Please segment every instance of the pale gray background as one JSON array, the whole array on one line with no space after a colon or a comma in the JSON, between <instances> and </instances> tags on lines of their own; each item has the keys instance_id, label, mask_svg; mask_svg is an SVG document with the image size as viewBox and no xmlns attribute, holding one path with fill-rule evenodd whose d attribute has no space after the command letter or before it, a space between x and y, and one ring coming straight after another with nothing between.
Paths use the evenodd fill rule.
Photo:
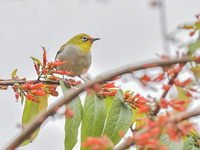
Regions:
<instances>
[{"instance_id":1,"label":"pale gray background","mask_svg":"<svg viewBox=\"0 0 200 150\"><path fill-rule=\"evenodd\" d=\"M93 37L101 37L100 41L95 42L92 48L93 61L89 72L93 77L98 74L127 64L140 62L157 57L155 53L163 54L163 51L160 28L159 13L158 9L150 7L150 0L72 0L25 0L0 0L0 79L10 78L13 70L17 68L19 77L35 80L36 76L31 56L41 59L43 51L40 46L45 46L48 50L48 60L54 60L57 50L68 40L75 35L79 33L87 33ZM21 130L17 126L20 122L22 114L23 108L20 103L15 102L14 93L10 87L8 91L0 91L1 98L0 113L1 122L0 125L0 150ZM18 149L32 150L41 149L56 150L64 150L64 118L55 118L50 120L41 130L39 135L33 143ZM195 21L195 15L200 12L199 8L200 4L200 0L166 0L167 22L168 32L172 31L179 25L185 22ZM51 103L58 99L53 97L48 101ZM188 33L182 34L186 39ZM133 89L137 92L140 92L140 89Z\"/></svg>"}]
</instances>

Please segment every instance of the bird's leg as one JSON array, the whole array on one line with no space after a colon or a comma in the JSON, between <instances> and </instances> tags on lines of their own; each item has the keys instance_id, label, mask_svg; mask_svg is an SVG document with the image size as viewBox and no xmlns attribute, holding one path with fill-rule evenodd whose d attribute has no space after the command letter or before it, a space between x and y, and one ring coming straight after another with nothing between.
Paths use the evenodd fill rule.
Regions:
<instances>
[{"instance_id":1,"label":"bird's leg","mask_svg":"<svg viewBox=\"0 0 200 150\"><path fill-rule=\"evenodd\" d=\"M63 77L66 75L63 75L62 79L65 84L66 88L67 87L67 83L65 78Z\"/></svg>"},{"instance_id":2,"label":"bird's leg","mask_svg":"<svg viewBox=\"0 0 200 150\"><path fill-rule=\"evenodd\" d=\"M80 78L85 82L87 81L80 75L77 76Z\"/></svg>"},{"instance_id":3,"label":"bird's leg","mask_svg":"<svg viewBox=\"0 0 200 150\"><path fill-rule=\"evenodd\" d=\"M87 76L84 78L80 75L77 76L82 79L84 82L91 81L93 80L88 76Z\"/></svg>"}]
</instances>

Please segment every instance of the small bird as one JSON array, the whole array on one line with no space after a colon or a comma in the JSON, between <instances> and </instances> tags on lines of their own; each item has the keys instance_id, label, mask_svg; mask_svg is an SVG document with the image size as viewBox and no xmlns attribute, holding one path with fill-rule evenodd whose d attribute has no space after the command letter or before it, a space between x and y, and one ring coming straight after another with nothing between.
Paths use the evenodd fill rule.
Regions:
<instances>
[{"instance_id":1,"label":"small bird","mask_svg":"<svg viewBox=\"0 0 200 150\"><path fill-rule=\"evenodd\" d=\"M79 76L80 77L81 75L86 73L89 68L91 64L91 52L90 50L92 45L94 41L101 39L99 38L93 38L88 35L84 33L83 33L75 36L62 46L59 51L58 51L56 56L55 59L59 59L61 62L67 60L68 60L67 62L63 64L58 66L57 69L58 70L72 71L73 73L70 75L68 76L76 77L74 76Z\"/></svg>"}]
</instances>

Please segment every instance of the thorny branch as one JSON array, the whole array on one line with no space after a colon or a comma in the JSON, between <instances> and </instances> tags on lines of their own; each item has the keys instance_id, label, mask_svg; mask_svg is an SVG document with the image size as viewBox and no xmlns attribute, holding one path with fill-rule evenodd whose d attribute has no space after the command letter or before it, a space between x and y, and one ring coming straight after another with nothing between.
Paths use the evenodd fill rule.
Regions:
<instances>
[{"instance_id":1,"label":"thorny branch","mask_svg":"<svg viewBox=\"0 0 200 150\"><path fill-rule=\"evenodd\" d=\"M133 65L130 67L123 69L118 69L118 71L114 71L111 73L104 76L93 81L90 81L84 84L80 85L78 85L76 90L71 90L67 93L65 97L59 100L47 110L40 113L30 124L25 127L20 135L16 136L14 140L4 149L8 150L12 150L19 146L25 139L29 138L32 133L50 116L52 116L54 115L56 111L55 110L63 105L64 105L70 102L71 101L78 95L82 92L89 88L92 88L96 83L100 83L100 84L106 81L108 81L118 76L135 71L143 69L155 67L159 66L163 67L165 66L169 66L173 64L180 63L185 64L190 61L194 61L199 62L199 59L192 59L188 57L183 57L185 58L175 59L170 59L162 61L149 61L152 63L139 63L144 65ZM196 112L195 115L199 115L200 114L200 110L197 114ZM194 115L190 115L189 117L193 116Z\"/></svg>"}]
</instances>

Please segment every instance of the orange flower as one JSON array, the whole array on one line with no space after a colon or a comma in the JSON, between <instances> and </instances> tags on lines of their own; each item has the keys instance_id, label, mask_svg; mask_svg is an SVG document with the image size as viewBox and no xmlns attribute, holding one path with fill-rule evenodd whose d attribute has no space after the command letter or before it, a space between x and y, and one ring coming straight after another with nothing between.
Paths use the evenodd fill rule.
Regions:
<instances>
[{"instance_id":1,"label":"orange flower","mask_svg":"<svg viewBox=\"0 0 200 150\"><path fill-rule=\"evenodd\" d=\"M12 87L15 93L16 91L17 93L17 88L14 84Z\"/></svg>"},{"instance_id":2,"label":"orange flower","mask_svg":"<svg viewBox=\"0 0 200 150\"><path fill-rule=\"evenodd\" d=\"M178 67L174 67L176 66L174 64L173 68L176 73L179 73L182 69L184 65L185 64L179 64Z\"/></svg>"},{"instance_id":3,"label":"orange flower","mask_svg":"<svg viewBox=\"0 0 200 150\"><path fill-rule=\"evenodd\" d=\"M26 99L34 101L38 103L40 102L36 99L35 98L32 94L27 94L25 95Z\"/></svg>"},{"instance_id":4,"label":"orange flower","mask_svg":"<svg viewBox=\"0 0 200 150\"><path fill-rule=\"evenodd\" d=\"M43 96L48 94L44 92L44 89L40 89L38 90L32 90L31 93L38 96Z\"/></svg>"},{"instance_id":5,"label":"orange flower","mask_svg":"<svg viewBox=\"0 0 200 150\"><path fill-rule=\"evenodd\" d=\"M170 138L171 139L175 141L179 141L178 138L177 129L171 124L167 124L167 132Z\"/></svg>"},{"instance_id":6,"label":"orange flower","mask_svg":"<svg viewBox=\"0 0 200 150\"><path fill-rule=\"evenodd\" d=\"M99 83L95 83L93 87L93 88L96 92L100 91L101 87Z\"/></svg>"},{"instance_id":7,"label":"orange flower","mask_svg":"<svg viewBox=\"0 0 200 150\"><path fill-rule=\"evenodd\" d=\"M110 96L115 96L117 92L117 90L114 90L110 92L107 94Z\"/></svg>"},{"instance_id":8,"label":"orange flower","mask_svg":"<svg viewBox=\"0 0 200 150\"><path fill-rule=\"evenodd\" d=\"M47 90L53 91L58 87L55 85L48 85L45 87L49 89Z\"/></svg>"},{"instance_id":9,"label":"orange flower","mask_svg":"<svg viewBox=\"0 0 200 150\"><path fill-rule=\"evenodd\" d=\"M53 73L55 73L63 75L70 75L74 73L71 71L70 72L59 70L55 71L57 70L54 70Z\"/></svg>"},{"instance_id":10,"label":"orange flower","mask_svg":"<svg viewBox=\"0 0 200 150\"><path fill-rule=\"evenodd\" d=\"M190 32L190 36L193 36L196 31L197 30L192 30L194 31Z\"/></svg>"},{"instance_id":11,"label":"orange flower","mask_svg":"<svg viewBox=\"0 0 200 150\"><path fill-rule=\"evenodd\" d=\"M38 74L40 74L39 68L36 64L34 60L34 66L37 73Z\"/></svg>"},{"instance_id":12,"label":"orange flower","mask_svg":"<svg viewBox=\"0 0 200 150\"><path fill-rule=\"evenodd\" d=\"M48 73L48 70L44 68L42 71L44 73Z\"/></svg>"},{"instance_id":13,"label":"orange flower","mask_svg":"<svg viewBox=\"0 0 200 150\"><path fill-rule=\"evenodd\" d=\"M125 100L126 100L130 97L130 93L128 92L126 93L125 94L123 98Z\"/></svg>"},{"instance_id":14,"label":"orange flower","mask_svg":"<svg viewBox=\"0 0 200 150\"><path fill-rule=\"evenodd\" d=\"M54 81L58 81L61 80L57 77L53 75L48 78L49 79Z\"/></svg>"},{"instance_id":15,"label":"orange flower","mask_svg":"<svg viewBox=\"0 0 200 150\"><path fill-rule=\"evenodd\" d=\"M117 80L121 78L121 76L119 76L114 78L110 81L114 81Z\"/></svg>"},{"instance_id":16,"label":"orange flower","mask_svg":"<svg viewBox=\"0 0 200 150\"><path fill-rule=\"evenodd\" d=\"M164 73L161 74L152 81L155 82L159 82L163 80L164 78L165 80Z\"/></svg>"},{"instance_id":17,"label":"orange flower","mask_svg":"<svg viewBox=\"0 0 200 150\"><path fill-rule=\"evenodd\" d=\"M180 83L178 79L175 79L174 82L175 85L178 86L180 85Z\"/></svg>"},{"instance_id":18,"label":"orange flower","mask_svg":"<svg viewBox=\"0 0 200 150\"><path fill-rule=\"evenodd\" d=\"M42 83L42 82L38 82L40 83L35 84L30 87L31 89L32 90L39 89L45 85L45 84Z\"/></svg>"},{"instance_id":19,"label":"orange flower","mask_svg":"<svg viewBox=\"0 0 200 150\"><path fill-rule=\"evenodd\" d=\"M141 107L139 107L139 111L138 109L137 114L141 114L142 113L147 112L152 108L150 106L144 105Z\"/></svg>"},{"instance_id":20,"label":"orange flower","mask_svg":"<svg viewBox=\"0 0 200 150\"><path fill-rule=\"evenodd\" d=\"M180 84L181 87L185 87L187 85L192 82L192 79L190 78L185 81L181 83Z\"/></svg>"},{"instance_id":21,"label":"orange flower","mask_svg":"<svg viewBox=\"0 0 200 150\"><path fill-rule=\"evenodd\" d=\"M163 108L167 108L168 106L168 102L165 98L161 98L160 103L160 107Z\"/></svg>"},{"instance_id":22,"label":"orange flower","mask_svg":"<svg viewBox=\"0 0 200 150\"><path fill-rule=\"evenodd\" d=\"M163 85L163 89L167 91L168 90L172 87L171 86L170 84L166 85Z\"/></svg>"},{"instance_id":23,"label":"orange flower","mask_svg":"<svg viewBox=\"0 0 200 150\"><path fill-rule=\"evenodd\" d=\"M33 83L34 82L30 81L26 83L21 86L22 88L22 89L26 90L30 89L33 84Z\"/></svg>"},{"instance_id":24,"label":"orange flower","mask_svg":"<svg viewBox=\"0 0 200 150\"><path fill-rule=\"evenodd\" d=\"M140 97L140 94L138 93L132 98L135 99L136 99Z\"/></svg>"},{"instance_id":25,"label":"orange flower","mask_svg":"<svg viewBox=\"0 0 200 150\"><path fill-rule=\"evenodd\" d=\"M17 91L15 94L15 97L18 101L19 97L19 93Z\"/></svg>"},{"instance_id":26,"label":"orange flower","mask_svg":"<svg viewBox=\"0 0 200 150\"><path fill-rule=\"evenodd\" d=\"M43 51L44 51L43 56L43 66L45 69L47 60L46 57L46 52L45 47L42 47Z\"/></svg>"},{"instance_id":27,"label":"orange flower","mask_svg":"<svg viewBox=\"0 0 200 150\"><path fill-rule=\"evenodd\" d=\"M107 83L102 85L102 87L112 88L116 88L115 83L113 82L109 83Z\"/></svg>"},{"instance_id":28,"label":"orange flower","mask_svg":"<svg viewBox=\"0 0 200 150\"><path fill-rule=\"evenodd\" d=\"M58 58L54 63L54 64L56 67L63 64L67 62L69 60L67 60L60 62L60 60Z\"/></svg>"},{"instance_id":29,"label":"orange flower","mask_svg":"<svg viewBox=\"0 0 200 150\"><path fill-rule=\"evenodd\" d=\"M56 91L51 91L47 93L51 94L50 95L54 96L58 96L58 92Z\"/></svg>"},{"instance_id":30,"label":"orange flower","mask_svg":"<svg viewBox=\"0 0 200 150\"><path fill-rule=\"evenodd\" d=\"M175 109L179 111L183 111L187 108L184 107L184 104L191 102L188 100L189 101L182 100L182 101L174 99L173 99L167 103L169 104L169 105Z\"/></svg>"},{"instance_id":31,"label":"orange flower","mask_svg":"<svg viewBox=\"0 0 200 150\"><path fill-rule=\"evenodd\" d=\"M149 77L145 74L141 79L140 77L140 82L144 85L142 86L146 86L149 81L151 81L150 77Z\"/></svg>"},{"instance_id":32,"label":"orange flower","mask_svg":"<svg viewBox=\"0 0 200 150\"><path fill-rule=\"evenodd\" d=\"M142 105L148 103L146 102L150 102L150 101L146 99L142 96L140 97L136 100L136 103Z\"/></svg>"}]
</instances>

